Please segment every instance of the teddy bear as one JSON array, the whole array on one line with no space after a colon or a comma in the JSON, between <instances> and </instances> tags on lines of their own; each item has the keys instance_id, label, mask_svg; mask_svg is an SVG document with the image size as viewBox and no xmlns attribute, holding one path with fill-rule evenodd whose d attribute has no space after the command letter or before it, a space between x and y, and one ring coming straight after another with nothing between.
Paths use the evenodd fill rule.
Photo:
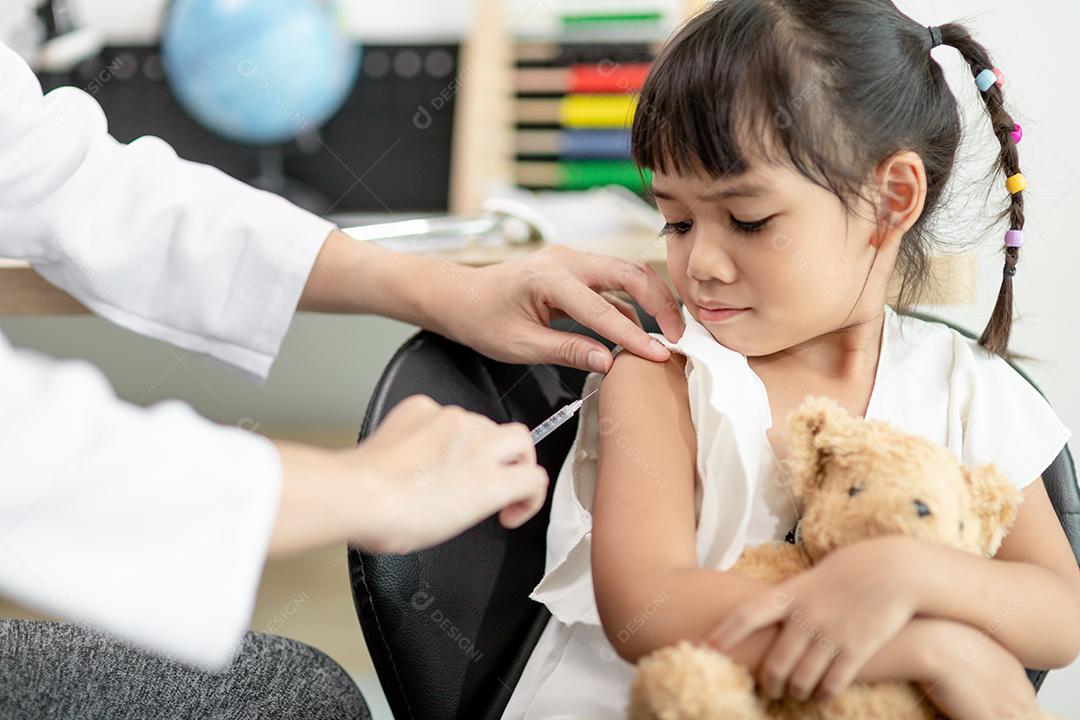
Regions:
<instances>
[{"instance_id":1,"label":"teddy bear","mask_svg":"<svg viewBox=\"0 0 1080 720\"><path fill-rule=\"evenodd\" d=\"M944 447L876 420L852 417L842 406L828 398L811 397L788 416L789 456L781 465L802 512L794 542L776 542L745 549L732 570L775 584L813 565L834 549L871 537L902 534L993 557L1016 516L1022 495L993 465L967 469ZM658 650L639 661L628 704L628 720L806 720L861 720L888 718L892 720L930 720L939 716L922 691L913 683L854 684L829 702L782 700L772 702L755 692L755 682L749 670L709 647L684 642Z\"/></svg>"}]
</instances>

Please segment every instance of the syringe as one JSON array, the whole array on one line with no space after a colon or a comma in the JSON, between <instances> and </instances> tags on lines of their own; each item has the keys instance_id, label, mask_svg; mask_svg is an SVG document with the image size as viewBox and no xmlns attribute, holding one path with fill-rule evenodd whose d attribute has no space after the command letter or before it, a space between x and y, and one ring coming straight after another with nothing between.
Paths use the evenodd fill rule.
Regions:
<instances>
[{"instance_id":1,"label":"syringe","mask_svg":"<svg viewBox=\"0 0 1080 720\"><path fill-rule=\"evenodd\" d=\"M548 435L573 417L573 416L582 405L584 401L597 392L599 387L588 395L563 407L531 431L534 445L538 443Z\"/></svg>"}]
</instances>

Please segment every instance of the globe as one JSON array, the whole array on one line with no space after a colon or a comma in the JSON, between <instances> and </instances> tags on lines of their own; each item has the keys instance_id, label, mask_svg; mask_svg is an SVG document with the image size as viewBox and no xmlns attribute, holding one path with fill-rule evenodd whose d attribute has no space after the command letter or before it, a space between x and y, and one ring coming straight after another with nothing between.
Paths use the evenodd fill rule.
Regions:
<instances>
[{"instance_id":1,"label":"globe","mask_svg":"<svg viewBox=\"0 0 1080 720\"><path fill-rule=\"evenodd\" d=\"M318 129L340 108L354 84L360 64L359 47L345 36L335 21L333 4L322 0L180 0L172 3L167 13L161 43L167 80L181 105L202 125L231 140L256 145L280 143Z\"/></svg>"}]
</instances>

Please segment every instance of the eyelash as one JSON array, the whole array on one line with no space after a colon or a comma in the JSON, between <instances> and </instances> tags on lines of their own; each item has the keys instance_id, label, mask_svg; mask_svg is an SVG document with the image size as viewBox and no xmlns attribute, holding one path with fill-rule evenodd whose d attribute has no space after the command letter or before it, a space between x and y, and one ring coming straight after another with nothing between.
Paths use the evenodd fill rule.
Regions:
<instances>
[{"instance_id":1,"label":"eyelash","mask_svg":"<svg viewBox=\"0 0 1080 720\"><path fill-rule=\"evenodd\" d=\"M743 222L738 220L732 216L729 223L732 230L747 235L751 235L761 231L767 224L772 219L771 216L755 222ZM688 221L673 223L666 223L659 234L662 236L680 236L688 233L693 224Z\"/></svg>"}]
</instances>

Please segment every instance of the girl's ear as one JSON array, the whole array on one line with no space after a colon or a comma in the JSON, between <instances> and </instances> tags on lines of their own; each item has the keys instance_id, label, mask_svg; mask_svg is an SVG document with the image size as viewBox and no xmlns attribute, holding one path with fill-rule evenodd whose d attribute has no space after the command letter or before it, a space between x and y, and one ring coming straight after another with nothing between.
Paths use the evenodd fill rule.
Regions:
<instances>
[{"instance_id":1,"label":"girl's ear","mask_svg":"<svg viewBox=\"0 0 1080 720\"><path fill-rule=\"evenodd\" d=\"M1023 496L993 464L987 464L972 470L965 467L963 471L965 480L972 499L972 511L979 524L979 550L987 557L993 557L997 552L1004 538L1015 519Z\"/></svg>"},{"instance_id":2,"label":"girl's ear","mask_svg":"<svg viewBox=\"0 0 1080 720\"><path fill-rule=\"evenodd\" d=\"M787 417L789 433L788 440L788 457L784 462L794 494L800 498L806 498L821 486L824 479L824 460L833 453L838 443L848 436L853 420L846 410L835 401L826 397L809 397Z\"/></svg>"},{"instance_id":3,"label":"girl's ear","mask_svg":"<svg viewBox=\"0 0 1080 720\"><path fill-rule=\"evenodd\" d=\"M905 150L893 154L879 164L876 174L878 185L878 231L873 241L879 250L894 241L898 242L919 218L925 205L927 186L925 167L920 156L913 151Z\"/></svg>"}]
</instances>

